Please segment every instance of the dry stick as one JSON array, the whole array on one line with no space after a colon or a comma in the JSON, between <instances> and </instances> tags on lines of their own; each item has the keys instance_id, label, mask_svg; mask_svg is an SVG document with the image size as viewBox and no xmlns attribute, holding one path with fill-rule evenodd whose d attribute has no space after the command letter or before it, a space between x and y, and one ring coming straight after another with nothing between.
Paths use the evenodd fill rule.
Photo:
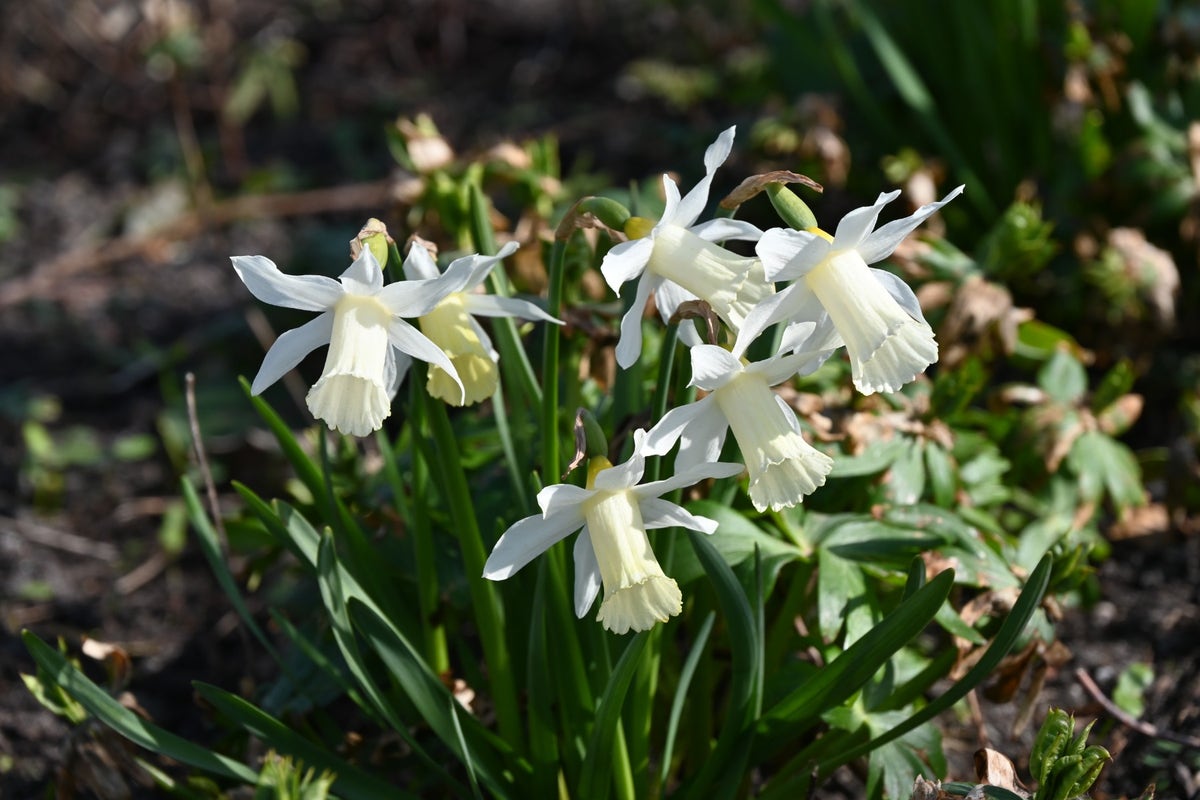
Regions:
<instances>
[{"instance_id":1,"label":"dry stick","mask_svg":"<svg viewBox=\"0 0 1200 800\"><path fill-rule=\"evenodd\" d=\"M230 552L227 535L220 512L218 496L201 436L195 394L195 374L189 371L185 376L185 396L190 430L193 441L193 447L205 486L210 511L218 537L222 558L228 561ZM251 646L246 626L238 623L237 628L246 664L246 674L251 674L250 669L252 658ZM240 615L237 622L241 622Z\"/></svg>"},{"instance_id":2,"label":"dry stick","mask_svg":"<svg viewBox=\"0 0 1200 800\"><path fill-rule=\"evenodd\" d=\"M0 287L0 309L32 298L52 295L56 288L64 287L64 280L89 270L140 256L165 244L193 237L208 229L229 224L238 220L308 215L379 207L393 197L393 181L385 180L331 188L289 193L250 195L213 203L205 209L186 212L151 233L122 236L97 245L86 245L72 249L41 265L25 278L9 280Z\"/></svg>"},{"instance_id":3,"label":"dry stick","mask_svg":"<svg viewBox=\"0 0 1200 800\"><path fill-rule=\"evenodd\" d=\"M1200 749L1200 738L1163 730L1152 724L1135 718L1120 708L1104 694L1085 669L1078 667L1075 671L1075 677L1087 693L1106 710L1106 712L1124 725L1148 737L1173 742L1191 748Z\"/></svg>"},{"instance_id":4,"label":"dry stick","mask_svg":"<svg viewBox=\"0 0 1200 800\"><path fill-rule=\"evenodd\" d=\"M202 440L195 395L195 374L189 371L185 376L185 392L190 431L193 441L193 447L204 482L211 515L218 533L223 557L229 559L229 549L227 535L220 512L218 497Z\"/></svg>"}]
</instances>

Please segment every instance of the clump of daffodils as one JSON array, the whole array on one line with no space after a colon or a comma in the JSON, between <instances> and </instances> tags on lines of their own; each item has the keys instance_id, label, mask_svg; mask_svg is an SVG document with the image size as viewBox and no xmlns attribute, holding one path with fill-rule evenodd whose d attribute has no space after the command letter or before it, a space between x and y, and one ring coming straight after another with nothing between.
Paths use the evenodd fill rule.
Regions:
<instances>
[{"instance_id":1,"label":"clump of daffodils","mask_svg":"<svg viewBox=\"0 0 1200 800\"><path fill-rule=\"evenodd\" d=\"M824 484L834 460L809 442L800 419L773 387L811 371L845 346L855 387L864 394L898 391L937 360L938 345L911 288L893 274L869 266L890 256L905 237L964 190L961 186L905 218L876 227L880 213L900 192L880 194L874 204L846 214L832 235L818 228L810 212L788 216L797 227L766 230L726 217L700 222L716 170L730 155L735 129L729 128L705 151L705 176L686 195L664 174L665 209L658 222L617 213L620 241L604 257L600 270L614 292L636 279L636 297L621 322L616 361L626 369L641 355L644 308L652 294L665 322L684 309L709 316L709 343L703 343L690 318L681 323L678 340L691 351L692 386L704 392L697 401L669 410L646 431L637 430L630 458L614 466L605 446L591 448L584 487L563 483L545 487L536 497L541 512L517 521L499 538L484 567L483 578L503 581L558 542L574 534L576 615L584 617L604 589L596 619L611 632L643 631L682 612L683 593L656 558L648 531L676 527L713 535L718 524L661 497L707 479L727 479L746 472L749 501L759 513L793 507ZM414 358L429 363L427 392L453 406L471 405L493 396L499 387L498 356L477 317L512 317L563 324L531 301L486 295L481 288L489 273L517 248L511 243L494 256L471 255L452 260L442 272L424 242L414 241L403 264L404 280L385 285L380 262L393 244L380 222L364 228L353 264L338 278L286 275L264 256L234 256L233 265L252 294L266 303L319 313L315 319L280 336L266 355L251 390L260 393L320 345L329 345L324 370L307 395L308 409L331 428L360 437L380 427ZM647 457L665 457L675 449L674 476L642 484ZM777 323L784 327L776 349L752 362L746 353L762 333ZM721 246L726 239L755 242L754 256L738 255ZM730 432L743 463L718 460Z\"/></svg>"}]
</instances>

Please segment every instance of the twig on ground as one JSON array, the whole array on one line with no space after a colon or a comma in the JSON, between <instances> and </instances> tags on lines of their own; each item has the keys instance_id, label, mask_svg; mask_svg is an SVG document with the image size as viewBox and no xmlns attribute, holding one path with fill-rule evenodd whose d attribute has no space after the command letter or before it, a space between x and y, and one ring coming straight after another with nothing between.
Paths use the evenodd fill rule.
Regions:
<instances>
[{"instance_id":1,"label":"twig on ground","mask_svg":"<svg viewBox=\"0 0 1200 800\"><path fill-rule=\"evenodd\" d=\"M223 557L228 559L229 549L226 531L222 520L217 492L203 444L196 405L194 372L187 372L185 378L185 386L186 404L193 447L205 486L209 509L215 528L218 534Z\"/></svg>"},{"instance_id":2,"label":"twig on ground","mask_svg":"<svg viewBox=\"0 0 1200 800\"><path fill-rule=\"evenodd\" d=\"M1124 725L1148 737L1176 743L1191 748L1200 749L1200 738L1164 730L1148 722L1137 719L1120 708L1104 694L1085 669L1078 667L1075 671L1076 679L1090 696L1103 707L1108 714Z\"/></svg>"},{"instance_id":3,"label":"twig on ground","mask_svg":"<svg viewBox=\"0 0 1200 800\"><path fill-rule=\"evenodd\" d=\"M33 543L70 553L109 562L116 561L120 555L117 548L109 542L100 542L29 520L16 518L0 517L0 526L12 526L20 536Z\"/></svg>"},{"instance_id":4,"label":"twig on ground","mask_svg":"<svg viewBox=\"0 0 1200 800\"><path fill-rule=\"evenodd\" d=\"M26 277L5 282L0 288L0 309L31 299L50 297L67 286L66 279L90 270L138 257L161 248L164 244L194 237L204 231L241 220L305 215L379 207L393 197L393 181L387 180L301 192L243 196L213 204L206 209L189 211L149 233L122 236L105 242L77 247L39 265Z\"/></svg>"}]
</instances>

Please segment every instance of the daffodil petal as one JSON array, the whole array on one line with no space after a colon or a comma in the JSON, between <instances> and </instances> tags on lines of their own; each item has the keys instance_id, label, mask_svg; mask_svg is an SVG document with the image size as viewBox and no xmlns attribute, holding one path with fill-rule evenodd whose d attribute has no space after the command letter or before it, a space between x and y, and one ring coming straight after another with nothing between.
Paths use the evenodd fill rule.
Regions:
<instances>
[{"instance_id":1,"label":"daffodil petal","mask_svg":"<svg viewBox=\"0 0 1200 800\"><path fill-rule=\"evenodd\" d=\"M690 226L699 216L707 204L713 177L716 171L727 159L732 149L736 128L735 125L723 131L706 150L704 161L706 174L680 202L671 215L664 212L664 221L684 226Z\"/></svg>"},{"instance_id":2,"label":"daffodil petal","mask_svg":"<svg viewBox=\"0 0 1200 800\"><path fill-rule=\"evenodd\" d=\"M468 294L464 296L463 301L466 309L471 315L490 317L513 317L532 320L539 320L560 325L564 322L550 315L533 302L516 298L504 297L493 295Z\"/></svg>"},{"instance_id":3,"label":"daffodil petal","mask_svg":"<svg viewBox=\"0 0 1200 800\"><path fill-rule=\"evenodd\" d=\"M747 241L758 241L763 235L763 231L749 222L726 218L718 218L693 226L689 229L692 233L707 241L717 243L730 240Z\"/></svg>"},{"instance_id":4,"label":"daffodil petal","mask_svg":"<svg viewBox=\"0 0 1200 800\"><path fill-rule=\"evenodd\" d=\"M792 280L798 279L821 263L830 254L831 246L827 240L811 232L780 228L774 228L765 232L754 248L762 263L766 277L771 281Z\"/></svg>"},{"instance_id":5,"label":"daffodil petal","mask_svg":"<svg viewBox=\"0 0 1200 800\"><path fill-rule=\"evenodd\" d=\"M718 522L706 517L695 515L672 502L659 498L646 498L639 503L644 524L646 530L658 529L670 527L681 527L711 535L717 530Z\"/></svg>"},{"instance_id":6,"label":"daffodil petal","mask_svg":"<svg viewBox=\"0 0 1200 800\"><path fill-rule=\"evenodd\" d=\"M692 379L689 385L696 386L707 391L714 391L742 371L742 364L739 358L723 348L713 345L700 345L691 349Z\"/></svg>"},{"instance_id":7,"label":"daffodil petal","mask_svg":"<svg viewBox=\"0 0 1200 800\"><path fill-rule=\"evenodd\" d=\"M440 301L453 292L461 291L469 274L469 267L464 267L454 271L449 270L435 279L408 280L395 282L383 287L376 295L395 317L416 318L425 315L434 309Z\"/></svg>"},{"instance_id":8,"label":"daffodil petal","mask_svg":"<svg viewBox=\"0 0 1200 800\"><path fill-rule=\"evenodd\" d=\"M399 319L393 319L388 328L389 340L393 347L415 358L440 367L453 379L465 396L465 389L450 358L426 336L410 324Z\"/></svg>"},{"instance_id":9,"label":"daffodil petal","mask_svg":"<svg viewBox=\"0 0 1200 800\"><path fill-rule=\"evenodd\" d=\"M545 516L561 513L568 509L579 506L595 494L595 490L587 489L569 484L554 484L543 488L537 495L537 501Z\"/></svg>"},{"instance_id":10,"label":"daffodil petal","mask_svg":"<svg viewBox=\"0 0 1200 800\"><path fill-rule=\"evenodd\" d=\"M665 204L662 216L656 228L664 224L674 224L679 217L678 210L681 198L678 184L668 175L663 173L663 189Z\"/></svg>"},{"instance_id":11,"label":"daffodil petal","mask_svg":"<svg viewBox=\"0 0 1200 800\"><path fill-rule=\"evenodd\" d=\"M462 262L469 266L469 276L464 287L464 291L472 289L482 283L499 263L518 249L518 244L514 242L508 242L494 255L472 255L463 257L452 262L448 267L447 272L455 268Z\"/></svg>"},{"instance_id":12,"label":"daffodil petal","mask_svg":"<svg viewBox=\"0 0 1200 800\"><path fill-rule=\"evenodd\" d=\"M731 353L734 357L740 358L756 338L772 325L795 316L795 312L808 304L808 296L812 294L801 281L793 284L775 294L768 296L758 303L746 318L733 346Z\"/></svg>"},{"instance_id":13,"label":"daffodil petal","mask_svg":"<svg viewBox=\"0 0 1200 800\"><path fill-rule=\"evenodd\" d=\"M340 277L343 286L357 294L365 294L372 295L378 292L383 285L383 276L382 269L370 248L364 246L359 255Z\"/></svg>"},{"instance_id":14,"label":"daffodil petal","mask_svg":"<svg viewBox=\"0 0 1200 800\"><path fill-rule=\"evenodd\" d=\"M574 596L575 612L578 618L583 618L594 603L602 584L598 562L593 548L588 527L585 525L576 540L573 547L574 573Z\"/></svg>"},{"instance_id":15,"label":"daffodil petal","mask_svg":"<svg viewBox=\"0 0 1200 800\"><path fill-rule=\"evenodd\" d=\"M707 398L683 406L679 406L666 412L648 432L644 441L644 451L646 455L662 456L667 454L679 439L685 429L705 410Z\"/></svg>"},{"instance_id":16,"label":"daffodil petal","mask_svg":"<svg viewBox=\"0 0 1200 800\"><path fill-rule=\"evenodd\" d=\"M669 478L633 487L630 491L638 497L640 501L652 497L658 497L669 492L691 486L702 480L713 478L719 479L739 475L746 468L740 463L716 461L697 465L683 469L677 468L676 473Z\"/></svg>"},{"instance_id":17,"label":"daffodil petal","mask_svg":"<svg viewBox=\"0 0 1200 800\"><path fill-rule=\"evenodd\" d=\"M342 285L335 279L318 275L289 275L284 273L269 259L263 256L231 256L233 267L247 288L256 299L271 305L308 311L325 311L331 309L343 295Z\"/></svg>"},{"instance_id":18,"label":"daffodil petal","mask_svg":"<svg viewBox=\"0 0 1200 800\"><path fill-rule=\"evenodd\" d=\"M880 193L873 205L859 208L847 213L839 223L835 233L833 247L838 250L856 249L868 236L872 231L884 206L896 199L900 194L899 190L886 193Z\"/></svg>"},{"instance_id":19,"label":"daffodil petal","mask_svg":"<svg viewBox=\"0 0 1200 800\"><path fill-rule=\"evenodd\" d=\"M492 580L503 580L508 578L550 547L583 526L583 516L578 513L565 512L549 516L533 515L518 521L504 533L496 543L484 566L483 577Z\"/></svg>"},{"instance_id":20,"label":"daffodil petal","mask_svg":"<svg viewBox=\"0 0 1200 800\"><path fill-rule=\"evenodd\" d=\"M407 280L431 280L440 277L441 273L429 251L422 245L415 241L411 245L403 266L403 271Z\"/></svg>"},{"instance_id":21,"label":"daffodil petal","mask_svg":"<svg viewBox=\"0 0 1200 800\"><path fill-rule=\"evenodd\" d=\"M795 434L803 434L795 409L791 407L783 397L775 392L774 398L790 428Z\"/></svg>"},{"instance_id":22,"label":"daffodil petal","mask_svg":"<svg viewBox=\"0 0 1200 800\"><path fill-rule=\"evenodd\" d=\"M617 491L629 489L637 485L644 475L645 462L644 439L645 432L639 428L635 433L635 442L634 451L628 460L623 463L601 471L596 476L594 483L594 489L605 491Z\"/></svg>"},{"instance_id":23,"label":"daffodil petal","mask_svg":"<svg viewBox=\"0 0 1200 800\"><path fill-rule=\"evenodd\" d=\"M821 356L823 352L806 351L783 355L753 364L746 368L746 372L762 373L769 386L774 386L795 375L811 361Z\"/></svg>"},{"instance_id":24,"label":"daffodil petal","mask_svg":"<svg viewBox=\"0 0 1200 800\"><path fill-rule=\"evenodd\" d=\"M388 387L389 395L394 398L403 382L412 364L412 358L406 353L393 347L393 351L395 362L395 371L391 385Z\"/></svg>"},{"instance_id":25,"label":"daffodil petal","mask_svg":"<svg viewBox=\"0 0 1200 800\"><path fill-rule=\"evenodd\" d=\"M910 286L897 276L884 270L876 269L870 269L871 273L885 288L888 292L909 315L920 321L925 321L919 301L915 293Z\"/></svg>"},{"instance_id":26,"label":"daffodil petal","mask_svg":"<svg viewBox=\"0 0 1200 800\"><path fill-rule=\"evenodd\" d=\"M333 322L333 312L329 311L320 315L301 326L281 334L267 352L260 368L253 381L251 391L252 395L259 394L296 366L311 352L318 347L329 343L332 334Z\"/></svg>"},{"instance_id":27,"label":"daffodil petal","mask_svg":"<svg viewBox=\"0 0 1200 800\"><path fill-rule=\"evenodd\" d=\"M929 217L958 196L964 191L966 185L960 185L939 201L923 205L908 217L885 224L866 237L857 247L865 262L869 264L877 262L891 255L903 239L907 236Z\"/></svg>"},{"instance_id":28,"label":"daffodil petal","mask_svg":"<svg viewBox=\"0 0 1200 800\"><path fill-rule=\"evenodd\" d=\"M640 238L617 244L606 253L601 265L601 271L610 288L619 296L621 285L637 277L643 273L650 259L654 244L651 238Z\"/></svg>"},{"instance_id":29,"label":"daffodil petal","mask_svg":"<svg viewBox=\"0 0 1200 800\"><path fill-rule=\"evenodd\" d=\"M642 318L652 290L662 281L652 274L643 274L638 283L635 297L631 306L621 320L620 335L615 351L617 363L623 368L628 368L640 357L642 349Z\"/></svg>"}]
</instances>

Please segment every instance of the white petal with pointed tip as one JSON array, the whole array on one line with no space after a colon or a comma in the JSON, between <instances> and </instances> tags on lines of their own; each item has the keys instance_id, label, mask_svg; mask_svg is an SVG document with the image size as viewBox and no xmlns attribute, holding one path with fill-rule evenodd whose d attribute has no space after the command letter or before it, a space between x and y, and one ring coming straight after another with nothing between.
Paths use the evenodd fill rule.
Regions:
<instances>
[{"instance_id":1,"label":"white petal with pointed tip","mask_svg":"<svg viewBox=\"0 0 1200 800\"><path fill-rule=\"evenodd\" d=\"M576 540L573 550L575 577L574 582L575 587L574 596L575 613L578 618L583 618L594 603L602 584L599 567L591 541L589 530L585 525Z\"/></svg>"},{"instance_id":2,"label":"white petal with pointed tip","mask_svg":"<svg viewBox=\"0 0 1200 800\"><path fill-rule=\"evenodd\" d=\"M739 358L723 348L713 345L700 345L690 350L693 376L690 384L708 391L713 391L723 385L742 370L742 364Z\"/></svg>"},{"instance_id":3,"label":"white petal with pointed tip","mask_svg":"<svg viewBox=\"0 0 1200 800\"><path fill-rule=\"evenodd\" d=\"M715 520L706 517L695 515L683 508L671 502L658 498L649 498L641 501L640 506L646 530L658 529L678 526L710 535L716 531L718 524Z\"/></svg>"},{"instance_id":4,"label":"white petal with pointed tip","mask_svg":"<svg viewBox=\"0 0 1200 800\"><path fill-rule=\"evenodd\" d=\"M551 546L580 528L583 523L581 515L574 513L562 513L547 517L536 515L524 518L513 525L498 540L484 566L483 577L492 580L505 580Z\"/></svg>"},{"instance_id":5,"label":"white petal with pointed tip","mask_svg":"<svg viewBox=\"0 0 1200 800\"><path fill-rule=\"evenodd\" d=\"M602 274L611 289L619 296L622 285L642 274L652 254L654 243L652 239L643 237L617 244L606 253L601 265Z\"/></svg>"},{"instance_id":6,"label":"white petal with pointed tip","mask_svg":"<svg viewBox=\"0 0 1200 800\"><path fill-rule=\"evenodd\" d=\"M901 241L929 217L964 191L966 185L960 185L939 201L923 205L908 217L885 224L868 236L857 248L866 263L875 263L892 254Z\"/></svg>"},{"instance_id":7,"label":"white petal with pointed tip","mask_svg":"<svg viewBox=\"0 0 1200 800\"><path fill-rule=\"evenodd\" d=\"M271 260L263 256L235 256L230 258L237 273L254 297L271 305L308 311L325 311L332 308L343 295L342 285L336 280L326 276L312 275L293 276L282 273Z\"/></svg>"},{"instance_id":8,"label":"white petal with pointed tip","mask_svg":"<svg viewBox=\"0 0 1200 800\"><path fill-rule=\"evenodd\" d=\"M478 316L495 317L512 317L533 320L538 320L561 325L563 321L553 317L532 302L515 298L497 296L493 295L470 294L463 297L464 305L470 314Z\"/></svg>"},{"instance_id":9,"label":"white petal with pointed tip","mask_svg":"<svg viewBox=\"0 0 1200 800\"><path fill-rule=\"evenodd\" d=\"M251 395L258 395L301 362L303 358L318 347L328 344L332 335L333 319L333 311L328 311L299 327L288 331L280 335L266 353L261 366L253 381Z\"/></svg>"}]
</instances>

